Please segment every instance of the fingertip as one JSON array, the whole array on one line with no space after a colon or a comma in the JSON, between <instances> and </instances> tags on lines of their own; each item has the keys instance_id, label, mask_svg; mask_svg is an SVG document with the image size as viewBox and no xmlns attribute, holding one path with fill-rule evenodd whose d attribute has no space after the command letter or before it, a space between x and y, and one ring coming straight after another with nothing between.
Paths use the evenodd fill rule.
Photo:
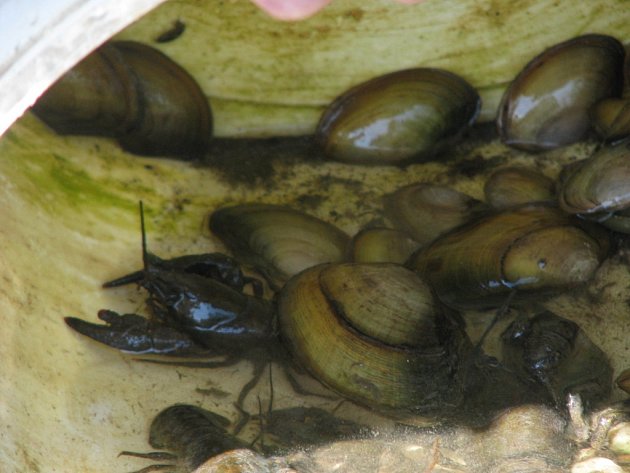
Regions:
<instances>
[{"instance_id":1,"label":"fingertip","mask_svg":"<svg viewBox=\"0 0 630 473\"><path fill-rule=\"evenodd\" d=\"M332 0L250 0L255 4L271 16L278 20L287 21L294 21L306 19L316 13L328 4Z\"/></svg>"}]
</instances>

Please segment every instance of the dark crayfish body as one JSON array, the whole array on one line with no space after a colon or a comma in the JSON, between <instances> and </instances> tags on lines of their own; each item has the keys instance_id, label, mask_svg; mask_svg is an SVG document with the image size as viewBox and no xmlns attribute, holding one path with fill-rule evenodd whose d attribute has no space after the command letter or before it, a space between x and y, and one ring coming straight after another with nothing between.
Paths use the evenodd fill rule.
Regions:
<instances>
[{"instance_id":1,"label":"dark crayfish body","mask_svg":"<svg viewBox=\"0 0 630 473\"><path fill-rule=\"evenodd\" d=\"M162 322L175 325L190 335L193 340L208 348L216 349L223 354L231 350L248 351L247 347L260 343L266 343L273 335L273 321L271 304L264 299L245 294L217 280L194 273L176 271L150 270L140 284L150 293L149 303L153 313L157 314Z\"/></svg>"},{"instance_id":2,"label":"dark crayfish body","mask_svg":"<svg viewBox=\"0 0 630 473\"><path fill-rule=\"evenodd\" d=\"M149 296L147 301L151 314L151 320L136 314L120 314L107 310L101 310L98 315L106 324L93 324L71 316L65 319L67 324L80 333L100 342L127 352L139 354L155 354L175 356L223 356L223 361L205 364L210 367L233 364L243 358L260 359L258 353L268 349L270 340L275 339L275 320L271 303L261 298L262 284L257 279L245 277L235 260L226 255L215 253L182 256L166 260L147 252L143 208L140 202L143 261L143 269L105 283L106 288L135 283L147 290ZM251 284L254 296L242 292L245 284Z\"/></svg>"},{"instance_id":3,"label":"dark crayfish body","mask_svg":"<svg viewBox=\"0 0 630 473\"><path fill-rule=\"evenodd\" d=\"M149 443L154 448L169 451L163 451L143 453L125 451L120 454L169 462L169 464L150 465L134 473L165 470L172 471L190 472L194 470L210 458L223 452L235 449L248 448L250 445L228 433L227 429L230 423L228 419L218 414L192 405L176 404L165 409L156 416L150 425Z\"/></svg>"},{"instance_id":4,"label":"dark crayfish body","mask_svg":"<svg viewBox=\"0 0 630 473\"><path fill-rule=\"evenodd\" d=\"M233 287L205 274L182 268L182 259L164 260L146 253L144 270L107 283L104 287L111 287L135 281L149 292L148 304L152 315L152 320L133 314L120 315L110 311L100 311L99 316L107 325L93 324L71 317L65 318L68 325L86 336L124 351L140 354L156 354L177 356L204 355L214 354L237 358L247 357L248 352L266 344L274 335L274 323L272 307L267 300L241 293L242 281ZM194 261L200 262L198 267L207 268L208 255L190 255L186 257L187 268L195 268Z\"/></svg>"}]
</instances>

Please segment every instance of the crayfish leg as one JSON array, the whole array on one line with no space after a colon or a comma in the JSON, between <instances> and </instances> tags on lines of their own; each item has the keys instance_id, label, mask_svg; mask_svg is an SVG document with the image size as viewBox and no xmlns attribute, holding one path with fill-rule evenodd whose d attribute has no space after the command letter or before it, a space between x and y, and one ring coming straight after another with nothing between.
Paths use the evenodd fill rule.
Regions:
<instances>
[{"instance_id":1,"label":"crayfish leg","mask_svg":"<svg viewBox=\"0 0 630 473\"><path fill-rule=\"evenodd\" d=\"M158 451L159 452L150 452L144 453L125 451L121 451L118 456L131 456L131 457L147 459L158 461L170 461L177 462L177 456L171 453ZM176 464L173 463L169 464L159 463L150 465L139 470L136 470L130 473L149 473L159 471L172 471L176 468Z\"/></svg>"},{"instance_id":2,"label":"crayfish leg","mask_svg":"<svg viewBox=\"0 0 630 473\"><path fill-rule=\"evenodd\" d=\"M154 452L146 452L146 453L126 451L121 451L118 456L129 456L139 458L155 460L162 461L173 461L177 459L177 456L171 453L167 452L158 451Z\"/></svg>"},{"instance_id":3,"label":"crayfish leg","mask_svg":"<svg viewBox=\"0 0 630 473\"><path fill-rule=\"evenodd\" d=\"M102 288L112 288L121 286L133 283L139 283L145 278L145 274L144 270L140 270L134 272L115 279L106 282L102 284Z\"/></svg>"},{"instance_id":4,"label":"crayfish leg","mask_svg":"<svg viewBox=\"0 0 630 473\"><path fill-rule=\"evenodd\" d=\"M212 369L232 366L241 361L241 357L230 356L218 361L205 360L203 361L195 361L181 360L175 361L144 358L139 358L135 361L157 364L183 367Z\"/></svg>"}]
</instances>

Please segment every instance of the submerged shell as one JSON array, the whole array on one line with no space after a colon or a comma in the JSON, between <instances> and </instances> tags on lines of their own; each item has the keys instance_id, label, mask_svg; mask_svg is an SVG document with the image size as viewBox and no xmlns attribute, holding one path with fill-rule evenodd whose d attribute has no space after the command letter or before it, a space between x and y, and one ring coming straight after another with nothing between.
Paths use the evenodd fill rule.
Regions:
<instances>
[{"instance_id":1,"label":"submerged shell","mask_svg":"<svg viewBox=\"0 0 630 473\"><path fill-rule=\"evenodd\" d=\"M140 104L137 85L133 79L133 73L120 52L116 47L108 43L99 48L76 65L51 86L33 107L33 112L58 134L116 136L130 128L139 112Z\"/></svg>"},{"instance_id":2,"label":"submerged shell","mask_svg":"<svg viewBox=\"0 0 630 473\"><path fill-rule=\"evenodd\" d=\"M299 364L311 373L314 377L345 397L363 405L423 410L443 407L460 402L461 393L457 379L458 360L464 339L459 327L435 310L431 292L427 285L412 272L396 264L365 264L347 263L338 265L323 265L308 269L290 280L279 294L278 302L280 331L283 339Z\"/></svg>"},{"instance_id":3,"label":"submerged shell","mask_svg":"<svg viewBox=\"0 0 630 473\"><path fill-rule=\"evenodd\" d=\"M630 135L630 99L626 98L609 98L601 101L595 105L591 111L591 118L594 128L603 139L608 142L616 142Z\"/></svg>"},{"instance_id":4,"label":"submerged shell","mask_svg":"<svg viewBox=\"0 0 630 473\"><path fill-rule=\"evenodd\" d=\"M415 240L424 245L432 241L440 235L474 218L485 207L481 202L467 195L445 186L423 183L415 183L401 188L384 198L384 208L386 217L394 227L411 235Z\"/></svg>"},{"instance_id":5,"label":"submerged shell","mask_svg":"<svg viewBox=\"0 0 630 473\"><path fill-rule=\"evenodd\" d=\"M349 252L351 261L364 263L379 262L404 263L410 256L414 252L419 248L420 244L411 238L407 233L398 230L387 228L379 227L377 228L367 228L362 230L354 236L351 242L351 247Z\"/></svg>"},{"instance_id":6,"label":"submerged shell","mask_svg":"<svg viewBox=\"0 0 630 473\"><path fill-rule=\"evenodd\" d=\"M630 234L630 209L626 207L626 209L615 212L611 214L607 214L603 216L598 216L596 217L601 224L607 228L616 232Z\"/></svg>"},{"instance_id":7,"label":"submerged shell","mask_svg":"<svg viewBox=\"0 0 630 473\"><path fill-rule=\"evenodd\" d=\"M630 394L630 369L624 369L618 376L615 381L618 387L627 393Z\"/></svg>"},{"instance_id":8,"label":"submerged shell","mask_svg":"<svg viewBox=\"0 0 630 473\"><path fill-rule=\"evenodd\" d=\"M532 169L520 167L508 167L497 170L493 173L486 182L484 188L484 194L487 203L495 208L500 209L532 202L547 201L552 201L555 197L555 184L553 180L538 172Z\"/></svg>"},{"instance_id":9,"label":"submerged shell","mask_svg":"<svg viewBox=\"0 0 630 473\"><path fill-rule=\"evenodd\" d=\"M589 158L571 167L563 177L559 191L559 202L562 209L569 213L588 214L608 213L621 210L630 206L630 142L623 142L613 146L608 146L601 149Z\"/></svg>"},{"instance_id":10,"label":"submerged shell","mask_svg":"<svg viewBox=\"0 0 630 473\"><path fill-rule=\"evenodd\" d=\"M124 149L133 153L148 155L172 155L189 156L202 155L207 149L212 133L212 117L207 99L197 83L184 69L158 50L136 42L126 41L112 43L123 55L127 64L133 69L141 95L141 110L132 128L126 133L119 136L119 142Z\"/></svg>"},{"instance_id":11,"label":"submerged shell","mask_svg":"<svg viewBox=\"0 0 630 473\"><path fill-rule=\"evenodd\" d=\"M462 131L474 122L480 110L480 98L476 91L463 79L449 72L437 69L419 68L395 72L372 79L353 88L341 95L330 105L321 118L316 131L317 138L329 158L352 163L395 164L415 158L429 157L460 135Z\"/></svg>"},{"instance_id":12,"label":"submerged shell","mask_svg":"<svg viewBox=\"0 0 630 473\"><path fill-rule=\"evenodd\" d=\"M116 138L125 150L142 155L192 157L202 155L207 149L212 133L212 115L208 101L198 84L183 68L159 51L141 43L130 41L120 41L106 44L87 57L67 73L50 88L33 107L34 113L58 133L104 136Z\"/></svg>"},{"instance_id":13,"label":"submerged shell","mask_svg":"<svg viewBox=\"0 0 630 473\"><path fill-rule=\"evenodd\" d=\"M518 290L518 294L563 289L573 287L590 280L608 250L607 239L602 235L592 236L582 228L573 224L568 215L549 205L533 204L510 209L487 216L464 226L440 238L411 257L407 265L420 273L430 284L444 303L455 308L487 308L500 306L505 301L512 290Z\"/></svg>"},{"instance_id":14,"label":"submerged shell","mask_svg":"<svg viewBox=\"0 0 630 473\"><path fill-rule=\"evenodd\" d=\"M344 261L350 237L333 225L315 217L287 207L267 204L243 204L219 209L212 213L209 224L211 231L243 262L253 266L271 279L273 284L279 287L290 277L309 267L324 263Z\"/></svg>"},{"instance_id":15,"label":"submerged shell","mask_svg":"<svg viewBox=\"0 0 630 473\"><path fill-rule=\"evenodd\" d=\"M578 141L586 134L590 127L589 112L592 106L603 99L620 95L622 86L622 69L625 52L622 44L613 37L591 34L578 37L559 44L545 51L530 62L516 78L504 94L499 111L498 126L501 138L506 144L528 150L540 150L558 147Z\"/></svg>"}]
</instances>

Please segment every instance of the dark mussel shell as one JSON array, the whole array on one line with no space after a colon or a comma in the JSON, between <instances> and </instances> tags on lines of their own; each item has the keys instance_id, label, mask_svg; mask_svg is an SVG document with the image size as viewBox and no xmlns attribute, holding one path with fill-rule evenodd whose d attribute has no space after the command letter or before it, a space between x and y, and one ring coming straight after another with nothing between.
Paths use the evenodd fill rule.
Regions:
<instances>
[{"instance_id":1,"label":"dark mussel shell","mask_svg":"<svg viewBox=\"0 0 630 473\"><path fill-rule=\"evenodd\" d=\"M497 209L507 208L513 206L534 202L554 201L555 197L555 182L551 179L537 171L533 169L521 167L505 167L493 172L486 182L484 188L485 201L491 206Z\"/></svg>"},{"instance_id":2,"label":"dark mussel shell","mask_svg":"<svg viewBox=\"0 0 630 473\"><path fill-rule=\"evenodd\" d=\"M614 145L606 146L600 149L587 159L573 163L565 167L561 175L559 190L559 203L562 209L567 212L597 221L608 228L621 233L630 233L630 141L626 140Z\"/></svg>"},{"instance_id":3,"label":"dark mussel shell","mask_svg":"<svg viewBox=\"0 0 630 473\"><path fill-rule=\"evenodd\" d=\"M64 135L94 135L115 137L131 128L139 113L140 103L137 87L132 71L117 48L109 43L102 46L84 59L51 86L32 108L34 113L57 133Z\"/></svg>"},{"instance_id":4,"label":"dark mussel shell","mask_svg":"<svg viewBox=\"0 0 630 473\"><path fill-rule=\"evenodd\" d=\"M624 139L630 135L630 60L627 53L624 64L624 83L622 97L613 97L604 99L595 105L591 110L591 120L594 128L601 137L608 143L616 143Z\"/></svg>"},{"instance_id":5,"label":"dark mussel shell","mask_svg":"<svg viewBox=\"0 0 630 473\"><path fill-rule=\"evenodd\" d=\"M354 262L368 263L385 262L403 264L420 246L420 244L403 231L382 227L364 228L352 238L349 249L349 259Z\"/></svg>"},{"instance_id":6,"label":"dark mussel shell","mask_svg":"<svg viewBox=\"0 0 630 473\"><path fill-rule=\"evenodd\" d=\"M460 366L470 348L470 343L458 321L436 304L430 286L414 273L400 265L387 263L342 263L313 266L291 278L278 294L278 324L283 341L298 364L320 381L344 397L360 404L387 410L393 408L426 412L460 405L462 395Z\"/></svg>"},{"instance_id":7,"label":"dark mussel shell","mask_svg":"<svg viewBox=\"0 0 630 473\"><path fill-rule=\"evenodd\" d=\"M416 68L391 73L378 77L356 86L338 97L327 109L321 118L316 131L316 137L327 155L333 159L351 163L396 164L416 158L429 158L460 135L462 131L474 122L480 110L480 98L475 89L459 76L443 70L426 68Z\"/></svg>"},{"instance_id":8,"label":"dark mussel shell","mask_svg":"<svg viewBox=\"0 0 630 473\"><path fill-rule=\"evenodd\" d=\"M385 218L396 228L412 236L419 244L424 245L432 241L440 235L480 215L486 208L483 203L465 194L446 186L423 182L419 182L401 188L392 193L385 196L383 201Z\"/></svg>"},{"instance_id":9,"label":"dark mussel shell","mask_svg":"<svg viewBox=\"0 0 630 473\"><path fill-rule=\"evenodd\" d=\"M185 155L194 156L203 154L207 149L212 133L212 116L207 99L194 79L184 69L158 50L137 42L125 41L112 43L121 52L134 73L140 91L141 103L140 113L130 129L119 137L119 142L124 149L133 153L145 155Z\"/></svg>"},{"instance_id":10,"label":"dark mussel shell","mask_svg":"<svg viewBox=\"0 0 630 473\"><path fill-rule=\"evenodd\" d=\"M571 288L588 281L602 262L609 248L607 235L597 227L586 230L558 208L548 204L530 204L491 214L465 225L438 239L412 256L407 264L429 282L443 303L457 309L484 309L501 306L513 290L522 296L529 294L539 295L543 293Z\"/></svg>"},{"instance_id":11,"label":"dark mussel shell","mask_svg":"<svg viewBox=\"0 0 630 473\"><path fill-rule=\"evenodd\" d=\"M591 119L594 127L597 132L606 142L615 143L630 135L630 98L609 98L601 101L595 105L591 111Z\"/></svg>"},{"instance_id":12,"label":"dark mussel shell","mask_svg":"<svg viewBox=\"0 0 630 473\"><path fill-rule=\"evenodd\" d=\"M534 151L554 148L575 142L583 138L590 128L589 110L597 103L603 99L620 95L622 88L622 71L625 52L622 44L613 37L596 34L590 34L575 38L551 47L529 62L508 88L503 97L497 122L502 141L517 148Z\"/></svg>"},{"instance_id":13,"label":"dark mussel shell","mask_svg":"<svg viewBox=\"0 0 630 473\"><path fill-rule=\"evenodd\" d=\"M614 212L630 207L630 142L626 141L613 146L606 146L600 149L587 159L568 166L562 177L559 192L559 204L564 211L574 214L606 216Z\"/></svg>"},{"instance_id":14,"label":"dark mussel shell","mask_svg":"<svg viewBox=\"0 0 630 473\"><path fill-rule=\"evenodd\" d=\"M349 236L332 224L302 212L284 206L267 204L255 204L251 203L220 208L211 214L209 225L210 229L233 253L241 261L254 267L267 277L273 287L280 287L290 277L309 267L324 263L345 261L348 244L350 240Z\"/></svg>"},{"instance_id":15,"label":"dark mussel shell","mask_svg":"<svg viewBox=\"0 0 630 473\"><path fill-rule=\"evenodd\" d=\"M124 149L134 154L154 156L174 156L188 158L202 155L207 149L212 133L212 114L207 99L194 79L181 67L161 52L146 45L130 41L107 43L87 57L64 75L40 98L33 108L35 114L58 133L115 137Z\"/></svg>"}]
</instances>

